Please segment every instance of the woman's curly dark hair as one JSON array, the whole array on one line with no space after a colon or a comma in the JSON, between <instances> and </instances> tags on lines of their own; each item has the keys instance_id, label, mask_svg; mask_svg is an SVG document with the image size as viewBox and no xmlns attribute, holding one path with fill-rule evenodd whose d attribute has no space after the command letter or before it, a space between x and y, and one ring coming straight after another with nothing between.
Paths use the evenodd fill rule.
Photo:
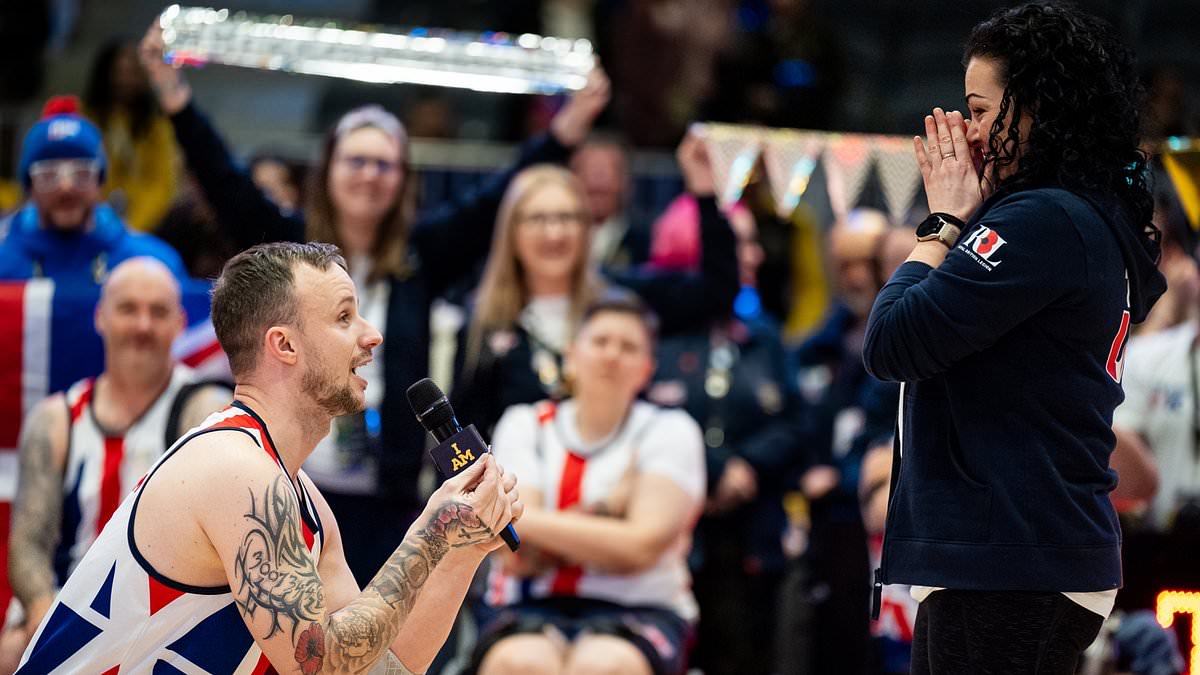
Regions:
<instances>
[{"instance_id":1,"label":"woman's curly dark hair","mask_svg":"<svg viewBox=\"0 0 1200 675\"><path fill-rule=\"evenodd\" d=\"M1132 51L1118 41L1108 24L1069 5L1035 2L999 11L972 29L964 49L964 67L974 56L997 61L1004 90L985 154L985 176L1000 193L1035 187L1056 186L1087 192L1115 195L1126 205L1137 233L1154 240L1158 232L1150 222L1155 203L1148 182L1147 157L1139 148L1144 91L1139 80ZM1021 137L1020 125L1025 116L1032 118L1028 140ZM1015 167L1012 174L1000 180L1001 168ZM1005 120L1011 110L1013 115L1005 128Z\"/></svg>"}]
</instances>

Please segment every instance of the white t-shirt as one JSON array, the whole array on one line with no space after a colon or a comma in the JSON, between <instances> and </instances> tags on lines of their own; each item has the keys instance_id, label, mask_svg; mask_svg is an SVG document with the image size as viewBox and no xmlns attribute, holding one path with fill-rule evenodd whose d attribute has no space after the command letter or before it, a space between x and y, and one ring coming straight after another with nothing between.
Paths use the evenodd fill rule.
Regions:
<instances>
[{"instance_id":1,"label":"white t-shirt","mask_svg":"<svg viewBox=\"0 0 1200 675\"><path fill-rule=\"evenodd\" d=\"M575 402L569 399L556 406L548 402L510 407L497 423L491 448L500 463L518 476L522 485L541 491L546 509L560 505L560 494L579 493L578 504L566 508L595 509L632 473L660 475L674 481L695 503L696 514L701 509L706 487L704 447L700 428L685 412L660 408L642 401L635 402L624 424L609 438L591 445L580 442L576 429ZM522 594L522 582L493 567L485 600L493 606L512 604L523 599L567 595L599 599L629 606L657 606L672 610L689 622L699 616L685 559L691 545L691 528L685 529L652 567L634 575L616 575L589 568L560 567L533 578Z\"/></svg>"},{"instance_id":2,"label":"white t-shirt","mask_svg":"<svg viewBox=\"0 0 1200 675\"><path fill-rule=\"evenodd\" d=\"M1200 497L1200 463L1197 459L1193 430L1198 406L1193 390L1194 378L1200 377L1192 348L1197 336L1197 321L1190 321L1171 329L1131 339L1126 348L1123 383L1125 402L1114 411L1114 426L1139 433L1147 442L1159 468L1159 488L1150 506L1150 516L1156 528L1165 529L1178 506L1189 497Z\"/></svg>"},{"instance_id":3,"label":"white t-shirt","mask_svg":"<svg viewBox=\"0 0 1200 675\"><path fill-rule=\"evenodd\" d=\"M566 295L536 297L531 299L521 312L518 321L525 330L543 345L560 354L565 351L569 338L569 299Z\"/></svg>"},{"instance_id":4,"label":"white t-shirt","mask_svg":"<svg viewBox=\"0 0 1200 675\"><path fill-rule=\"evenodd\" d=\"M346 494L373 494L377 485L377 466L372 462L347 462L347 456L339 451L337 439L339 421L335 419L331 424L331 432L321 439L304 465L305 471L322 490ZM365 320L382 333L385 329L391 287L385 278L368 284L367 277L372 264L368 257L360 256L350 261L350 275L355 284L359 301L359 313ZM369 411L378 411L384 392L383 343L373 349L373 361L357 369L357 374L366 380L365 402Z\"/></svg>"}]
</instances>

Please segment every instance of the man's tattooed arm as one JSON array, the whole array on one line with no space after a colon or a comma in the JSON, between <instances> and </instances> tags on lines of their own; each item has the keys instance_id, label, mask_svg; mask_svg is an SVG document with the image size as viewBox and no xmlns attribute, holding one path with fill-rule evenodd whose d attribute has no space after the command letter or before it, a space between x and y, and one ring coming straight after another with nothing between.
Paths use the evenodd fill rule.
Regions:
<instances>
[{"instance_id":1,"label":"man's tattooed arm","mask_svg":"<svg viewBox=\"0 0 1200 675\"><path fill-rule=\"evenodd\" d=\"M14 593L27 609L39 613L47 609L55 594L55 574L53 568L53 552L59 538L62 521L63 471L66 459L66 428L68 423L65 402L59 395L40 403L24 422L20 440L19 477L16 497L13 506L8 571ZM31 620L40 620L40 616L29 615Z\"/></svg>"},{"instance_id":2,"label":"man's tattooed arm","mask_svg":"<svg viewBox=\"0 0 1200 675\"><path fill-rule=\"evenodd\" d=\"M280 475L258 496L251 490L249 511L244 515L250 524L234 560L234 596L239 607L253 625L262 626L264 641L284 632L290 638L296 663L304 675L330 672L359 672L380 661L415 603L419 592L447 551L491 540L494 535L469 506L460 502L444 503L422 529L407 537L360 596L337 612L326 615L324 590L313 559L304 540L298 504L293 487L287 477Z\"/></svg>"}]
</instances>

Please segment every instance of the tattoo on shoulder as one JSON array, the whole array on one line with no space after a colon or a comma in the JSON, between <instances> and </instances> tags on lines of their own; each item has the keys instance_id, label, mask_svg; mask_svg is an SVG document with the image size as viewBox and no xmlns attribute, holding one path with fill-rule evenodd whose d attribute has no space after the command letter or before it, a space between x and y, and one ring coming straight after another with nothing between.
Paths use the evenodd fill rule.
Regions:
<instances>
[{"instance_id":1,"label":"tattoo on shoulder","mask_svg":"<svg viewBox=\"0 0 1200 675\"><path fill-rule=\"evenodd\" d=\"M270 627L263 639L269 639L278 633L288 631L294 642L301 622L319 621L323 613L324 599L323 588L314 562L302 537L299 506L287 476L280 475L259 495L250 490L250 510L245 516L250 525L235 558L234 571L237 587L234 592L235 600L245 615L252 617L262 611L270 618ZM311 626L303 635L308 635L313 631ZM297 645L297 657L301 653ZM314 624L320 633L319 624Z\"/></svg>"}]
</instances>

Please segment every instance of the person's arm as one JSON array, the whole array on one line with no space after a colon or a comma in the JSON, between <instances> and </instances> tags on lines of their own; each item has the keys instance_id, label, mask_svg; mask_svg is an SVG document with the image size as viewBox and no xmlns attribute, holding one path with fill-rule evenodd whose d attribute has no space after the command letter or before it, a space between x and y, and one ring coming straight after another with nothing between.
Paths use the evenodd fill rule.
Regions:
<instances>
[{"instance_id":1,"label":"person's arm","mask_svg":"<svg viewBox=\"0 0 1200 675\"><path fill-rule=\"evenodd\" d=\"M430 271L433 296L439 295L450 285L472 271L489 252L499 204L512 179L523 169L541 163L563 164L568 159L573 149L585 140L596 118L603 110L609 99L609 81L601 69L592 72L585 88L573 94L567 104L554 116L548 133L536 137L525 144L517 161L506 170L487 179L474 191L459 199L439 205L423 214L413 228L412 244L419 250L423 265Z\"/></svg>"},{"instance_id":2,"label":"person's arm","mask_svg":"<svg viewBox=\"0 0 1200 675\"><path fill-rule=\"evenodd\" d=\"M418 599L440 567L466 585L483 553L501 544L495 533L521 511L514 489L506 491L498 465L488 455L462 473L448 480L435 492L422 515L369 585L335 612L328 600L330 590L337 596L343 585L328 590L303 538L299 505L291 481L249 438L230 440L226 434L210 434L194 438L188 475L194 478L176 490L177 498L189 506L222 565L240 612L252 636L276 669L282 672L327 673L360 673L381 661L406 621L414 617L430 618L427 609L416 610ZM439 612L453 616L459 609L431 597ZM238 471L232 475L227 467L237 465ZM402 653L401 661L413 657Z\"/></svg>"},{"instance_id":3,"label":"person's arm","mask_svg":"<svg viewBox=\"0 0 1200 675\"><path fill-rule=\"evenodd\" d=\"M546 509L527 509L521 521L521 533L524 540L548 552L573 562L590 565L617 573L632 574L652 566L677 539L680 534L692 526L702 503L705 491L704 458L703 442L699 427L682 411L662 412L638 444L638 461L628 506L623 516L618 518L571 511L553 511Z\"/></svg>"},{"instance_id":4,"label":"person's arm","mask_svg":"<svg viewBox=\"0 0 1200 675\"><path fill-rule=\"evenodd\" d=\"M297 217L284 214L253 182L249 174L237 166L224 141L194 102L191 89L180 69L165 63L161 30L156 20L143 39L138 53L161 108L167 114L174 129L175 138L192 173L199 183L221 226L241 249L266 241L304 241L304 223Z\"/></svg>"},{"instance_id":5,"label":"person's arm","mask_svg":"<svg viewBox=\"0 0 1200 675\"><path fill-rule=\"evenodd\" d=\"M180 413L175 431L175 437L179 438L189 430L201 424L208 416L230 404L232 400L232 391L227 387L216 384L209 384L197 388L190 393Z\"/></svg>"},{"instance_id":6,"label":"person's arm","mask_svg":"<svg viewBox=\"0 0 1200 675\"><path fill-rule=\"evenodd\" d=\"M475 570L487 553L473 547L476 556L464 555L461 560L445 560L431 572L410 613L390 647L372 673L421 673L426 671L449 634L457 614L446 611L447 607L461 607ZM317 571L325 586L329 612L336 612L351 604L359 594L360 590L346 561L339 528L331 509L314 484L305 476L306 486L323 524L325 538Z\"/></svg>"},{"instance_id":7,"label":"person's arm","mask_svg":"<svg viewBox=\"0 0 1200 675\"><path fill-rule=\"evenodd\" d=\"M702 140L696 134L689 134L677 149L677 156L687 191L696 197L699 206L701 251L699 272L680 272L639 269L623 271L606 270L605 274L615 284L629 289L639 294L657 314L664 334L704 325L709 321L730 315L739 287L736 241L731 227L717 205L711 163Z\"/></svg>"},{"instance_id":8,"label":"person's arm","mask_svg":"<svg viewBox=\"0 0 1200 675\"><path fill-rule=\"evenodd\" d=\"M8 573L13 592L25 608L27 627L36 628L53 602L56 592L53 553L59 539L62 522L63 492L63 474L67 460L69 423L67 405L62 395L53 395L33 408L23 424L19 448L19 471L16 497L13 503L9 550Z\"/></svg>"},{"instance_id":9,"label":"person's arm","mask_svg":"<svg viewBox=\"0 0 1200 675\"><path fill-rule=\"evenodd\" d=\"M876 298L868 322L863 351L866 369L877 378L890 381L917 381L940 374L965 357L989 347L1016 326L1061 297L1084 288L1087 272L1083 240L1065 212L1045 194L1029 192L1012 196L995 205L976 227L989 230L969 229L963 236L969 238L947 254L944 245L934 241L918 243L908 261L901 265ZM939 254L946 257L936 269L930 265Z\"/></svg>"},{"instance_id":10,"label":"person's arm","mask_svg":"<svg viewBox=\"0 0 1200 675\"><path fill-rule=\"evenodd\" d=\"M1149 446L1141 435L1134 431L1117 426L1113 427L1116 442L1114 450L1110 458L1110 467L1118 472L1119 482L1109 497L1116 503L1125 503L1148 501L1154 498L1158 490L1159 474L1157 464Z\"/></svg>"}]
</instances>

